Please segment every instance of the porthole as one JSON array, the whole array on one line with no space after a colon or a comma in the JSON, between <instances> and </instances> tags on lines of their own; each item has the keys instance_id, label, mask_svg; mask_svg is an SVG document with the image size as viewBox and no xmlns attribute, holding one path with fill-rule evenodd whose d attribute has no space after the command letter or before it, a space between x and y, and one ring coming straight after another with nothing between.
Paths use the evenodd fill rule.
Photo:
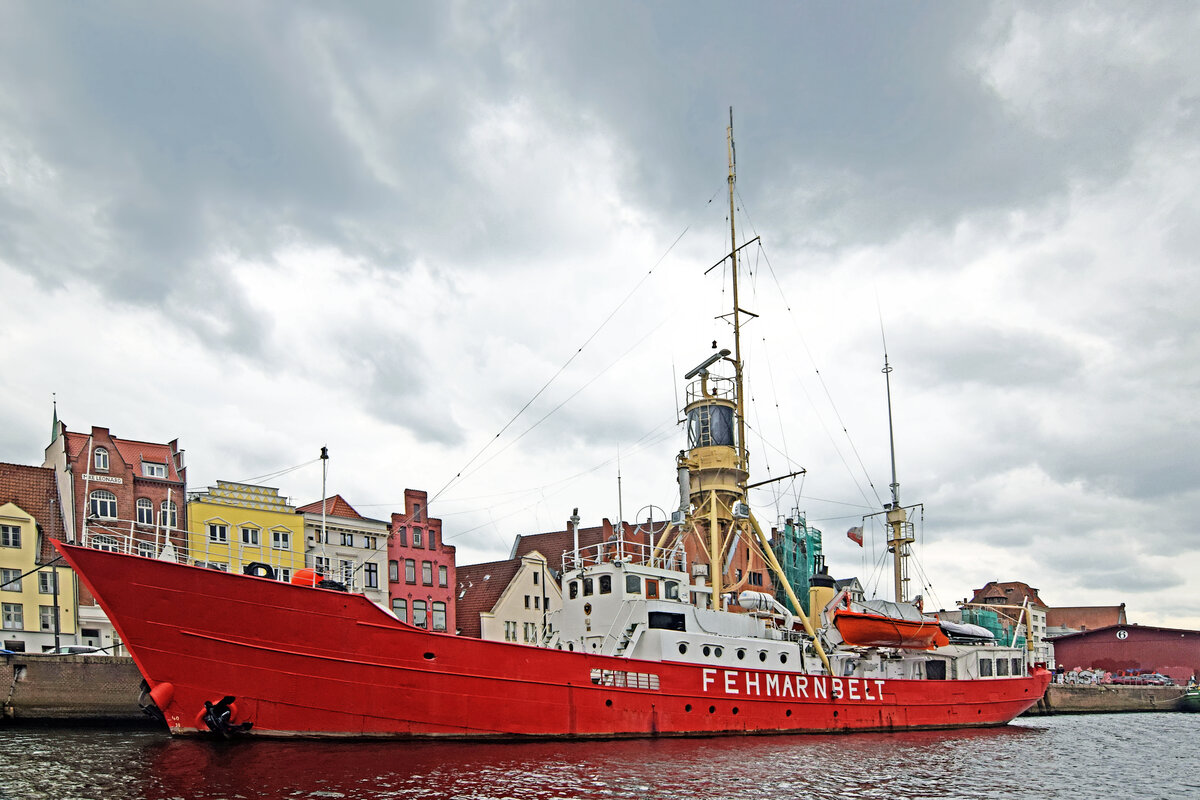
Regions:
<instances>
[{"instance_id":1,"label":"porthole","mask_svg":"<svg viewBox=\"0 0 1200 800\"><path fill-rule=\"evenodd\" d=\"M432 652L424 652L423 657L427 660L432 660L435 658L435 654Z\"/></svg>"},{"instance_id":2,"label":"porthole","mask_svg":"<svg viewBox=\"0 0 1200 800\"><path fill-rule=\"evenodd\" d=\"M788 659L787 654L785 653L781 653L780 656L780 662L782 663L786 663Z\"/></svg>"},{"instance_id":3,"label":"porthole","mask_svg":"<svg viewBox=\"0 0 1200 800\"><path fill-rule=\"evenodd\" d=\"M709 709L709 713L715 713L716 709L715 706L710 706Z\"/></svg>"},{"instance_id":4,"label":"porthole","mask_svg":"<svg viewBox=\"0 0 1200 800\"><path fill-rule=\"evenodd\" d=\"M739 713L739 708L735 706L735 707L732 708L732 712L735 716Z\"/></svg>"},{"instance_id":5,"label":"porthole","mask_svg":"<svg viewBox=\"0 0 1200 800\"><path fill-rule=\"evenodd\" d=\"M760 651L759 656L760 661L761 661L765 662L767 658L767 654L766 651Z\"/></svg>"},{"instance_id":6,"label":"porthole","mask_svg":"<svg viewBox=\"0 0 1200 800\"><path fill-rule=\"evenodd\" d=\"M691 712L692 710L692 705L690 704L686 704L685 707L685 712Z\"/></svg>"},{"instance_id":7,"label":"porthole","mask_svg":"<svg viewBox=\"0 0 1200 800\"><path fill-rule=\"evenodd\" d=\"M744 649L738 649L737 652L737 659L742 660L745 658L746 652Z\"/></svg>"},{"instance_id":8,"label":"porthole","mask_svg":"<svg viewBox=\"0 0 1200 800\"><path fill-rule=\"evenodd\" d=\"M838 717L839 712L836 710L834 710L833 713L833 717Z\"/></svg>"},{"instance_id":9,"label":"porthole","mask_svg":"<svg viewBox=\"0 0 1200 800\"><path fill-rule=\"evenodd\" d=\"M569 642L568 644L568 648L569 652L574 650L573 642Z\"/></svg>"},{"instance_id":10,"label":"porthole","mask_svg":"<svg viewBox=\"0 0 1200 800\"><path fill-rule=\"evenodd\" d=\"M719 647L715 647L714 653L717 658L721 657L723 653L723 648Z\"/></svg>"},{"instance_id":11,"label":"porthole","mask_svg":"<svg viewBox=\"0 0 1200 800\"><path fill-rule=\"evenodd\" d=\"M678 650L680 654L687 654L688 647L686 643L680 643L678 646Z\"/></svg>"},{"instance_id":12,"label":"porthole","mask_svg":"<svg viewBox=\"0 0 1200 800\"><path fill-rule=\"evenodd\" d=\"M711 647L705 644L702 648L703 655L707 657L711 654Z\"/></svg>"},{"instance_id":13,"label":"porthole","mask_svg":"<svg viewBox=\"0 0 1200 800\"><path fill-rule=\"evenodd\" d=\"M789 709L785 711L785 716L789 717L792 715L792 711L793 710Z\"/></svg>"},{"instance_id":14,"label":"porthole","mask_svg":"<svg viewBox=\"0 0 1200 800\"><path fill-rule=\"evenodd\" d=\"M605 704L607 707L611 707L613 705L613 701L611 699L606 699Z\"/></svg>"}]
</instances>

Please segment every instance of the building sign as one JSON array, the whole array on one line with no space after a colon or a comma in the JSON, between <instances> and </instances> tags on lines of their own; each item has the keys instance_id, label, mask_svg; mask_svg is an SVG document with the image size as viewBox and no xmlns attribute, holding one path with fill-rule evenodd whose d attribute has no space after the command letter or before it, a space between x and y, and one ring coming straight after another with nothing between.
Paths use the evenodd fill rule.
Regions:
<instances>
[{"instance_id":1,"label":"building sign","mask_svg":"<svg viewBox=\"0 0 1200 800\"><path fill-rule=\"evenodd\" d=\"M1116 633L1116 637L1120 640L1125 640L1128 636L1128 632L1125 630L1120 630Z\"/></svg>"},{"instance_id":2,"label":"building sign","mask_svg":"<svg viewBox=\"0 0 1200 800\"><path fill-rule=\"evenodd\" d=\"M123 478L113 476L95 475L87 474L85 473L83 477L86 482L92 482L112 484L124 484Z\"/></svg>"},{"instance_id":3,"label":"building sign","mask_svg":"<svg viewBox=\"0 0 1200 800\"><path fill-rule=\"evenodd\" d=\"M719 670L705 667L703 671L703 692L720 691L727 695L738 695L781 698L792 697L799 699L830 699L866 702L881 702L885 680L875 679L798 674L794 673L762 673L737 670Z\"/></svg>"}]
</instances>

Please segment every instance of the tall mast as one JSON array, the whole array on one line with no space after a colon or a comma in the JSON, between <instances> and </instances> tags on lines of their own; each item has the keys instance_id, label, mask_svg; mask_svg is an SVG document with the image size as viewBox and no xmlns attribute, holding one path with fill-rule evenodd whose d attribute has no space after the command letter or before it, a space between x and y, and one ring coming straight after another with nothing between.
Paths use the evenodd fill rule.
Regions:
<instances>
[{"instance_id":1,"label":"tall mast","mask_svg":"<svg viewBox=\"0 0 1200 800\"><path fill-rule=\"evenodd\" d=\"M890 375L892 368L888 361L885 344L885 363L882 371L885 376L887 391L890 456L891 460L892 480L890 487L892 501L886 508L886 520L891 530L887 544L893 555L894 600L898 603L905 602L907 598L907 568L908 546L915 541L912 531L912 523L908 522L905 509L900 505L896 467L892 411L890 392Z\"/></svg>"},{"instance_id":2,"label":"tall mast","mask_svg":"<svg viewBox=\"0 0 1200 800\"><path fill-rule=\"evenodd\" d=\"M738 465L741 469L748 469L748 459L745 446L745 432L743 398L743 365L740 346L740 315L738 277L738 248L736 242L735 203L736 157L733 135L733 112L730 106L727 134L727 143L729 170L728 176L729 198L729 218L731 234L732 284L733 306L734 354L736 401L736 411L738 431L737 443Z\"/></svg>"}]
</instances>

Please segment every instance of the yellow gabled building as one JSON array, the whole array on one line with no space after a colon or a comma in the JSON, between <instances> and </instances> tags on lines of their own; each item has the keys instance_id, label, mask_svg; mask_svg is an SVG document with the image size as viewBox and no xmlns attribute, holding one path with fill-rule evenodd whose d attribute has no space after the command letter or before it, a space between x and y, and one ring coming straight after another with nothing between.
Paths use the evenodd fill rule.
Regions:
<instances>
[{"instance_id":1,"label":"yellow gabled building","mask_svg":"<svg viewBox=\"0 0 1200 800\"><path fill-rule=\"evenodd\" d=\"M63 537L64 529L53 469L0 463L0 647L14 651L38 653L69 645L88 644L116 651L114 640L102 641L99 632L87 631L87 641L80 641L77 620L76 586L72 570L59 560L48 540Z\"/></svg>"},{"instance_id":2,"label":"yellow gabled building","mask_svg":"<svg viewBox=\"0 0 1200 800\"><path fill-rule=\"evenodd\" d=\"M273 488L235 482L219 481L205 492L188 494L189 560L191 564L241 573L248 564L258 563L270 566L277 579L289 581L295 571L305 567L304 517Z\"/></svg>"}]
</instances>

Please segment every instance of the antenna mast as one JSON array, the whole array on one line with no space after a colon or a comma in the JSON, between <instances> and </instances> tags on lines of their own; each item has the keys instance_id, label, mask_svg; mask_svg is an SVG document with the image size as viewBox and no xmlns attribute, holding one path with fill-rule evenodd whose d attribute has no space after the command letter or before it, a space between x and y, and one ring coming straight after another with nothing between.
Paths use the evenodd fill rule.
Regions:
<instances>
[{"instance_id":1,"label":"antenna mast","mask_svg":"<svg viewBox=\"0 0 1200 800\"><path fill-rule=\"evenodd\" d=\"M729 169L728 177L729 195L729 216L731 235L731 254L733 309L735 383L736 393L736 411L738 431L737 441L738 467L744 470L748 470L748 459L745 446L745 431L743 397L743 365L740 346L740 316L738 274L738 248L736 242L735 211L736 153L733 135L733 110L730 106L727 142Z\"/></svg>"}]
</instances>

